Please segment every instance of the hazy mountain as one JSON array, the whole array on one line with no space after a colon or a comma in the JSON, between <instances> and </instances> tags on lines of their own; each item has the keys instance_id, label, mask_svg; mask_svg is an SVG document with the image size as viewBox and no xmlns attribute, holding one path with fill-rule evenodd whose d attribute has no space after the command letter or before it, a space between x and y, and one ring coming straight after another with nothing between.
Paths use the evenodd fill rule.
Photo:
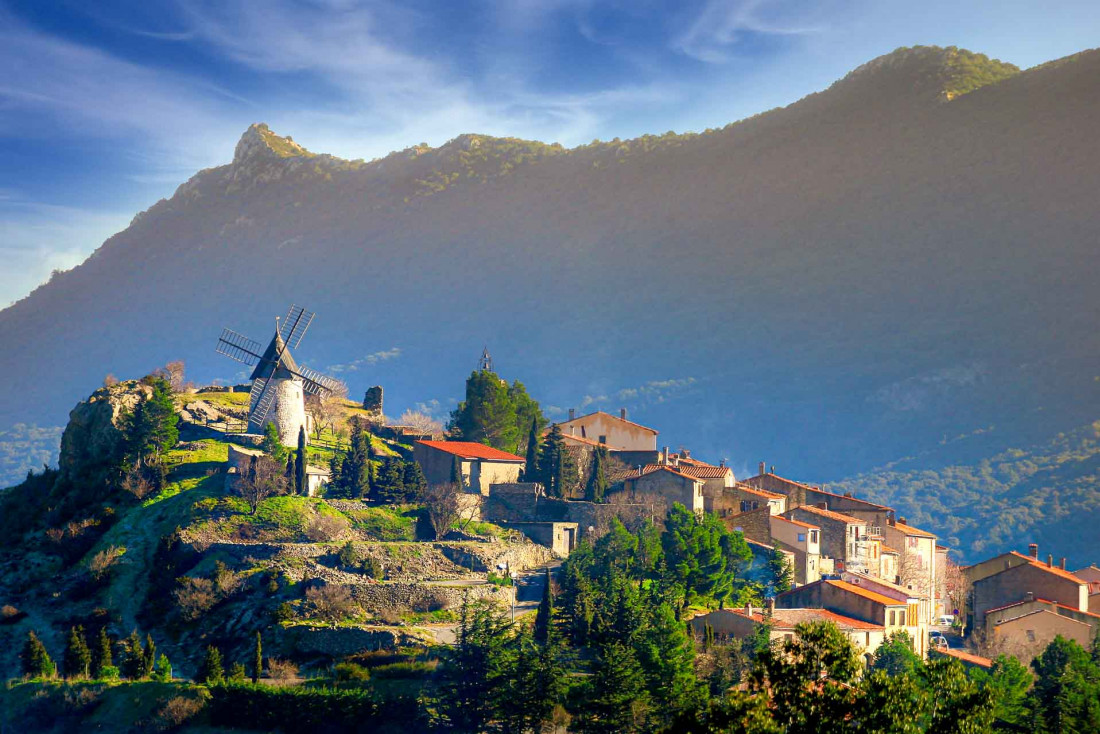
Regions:
<instances>
[{"instance_id":1,"label":"hazy mountain","mask_svg":"<svg viewBox=\"0 0 1100 734\"><path fill-rule=\"evenodd\" d=\"M234 365L212 351L223 325L264 340L291 300L316 310L319 316L296 357L316 369L341 368L355 395L376 382L386 385L388 412L436 398L445 411L487 343L503 376L522 379L544 406L630 408L633 417L661 429L661 441L745 468L764 458L786 474L819 481L854 474L903 456L964 462L1095 420L1100 390L1098 316L1100 148L1100 52L1092 51L1026 71L954 49L905 49L868 63L819 94L719 130L595 144L571 150L534 142L464 135L439 148L415 147L366 164L313 154L259 126L246 131L230 164L200 172L104 244L90 259L0 313L0 429L16 423L63 424L68 410L109 372L134 377L170 359L186 359L192 379L235 378Z\"/></svg>"}]
</instances>

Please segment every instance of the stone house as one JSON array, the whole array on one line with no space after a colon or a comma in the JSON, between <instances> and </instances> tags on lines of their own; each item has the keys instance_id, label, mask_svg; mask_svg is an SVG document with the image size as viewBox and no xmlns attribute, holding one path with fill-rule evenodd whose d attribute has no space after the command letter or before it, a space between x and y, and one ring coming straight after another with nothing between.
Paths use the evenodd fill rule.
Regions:
<instances>
[{"instance_id":1,"label":"stone house","mask_svg":"<svg viewBox=\"0 0 1100 734\"><path fill-rule=\"evenodd\" d=\"M1075 641L1087 648L1093 640L1095 626L1059 613L1049 608L1040 608L1003 619L995 624L987 624L986 648L992 653L1003 653L1013 655L1026 665L1039 654L1058 636Z\"/></svg>"},{"instance_id":2,"label":"stone house","mask_svg":"<svg viewBox=\"0 0 1100 734\"><path fill-rule=\"evenodd\" d=\"M893 583L897 583L900 564L901 552L882 543L879 547L879 570L878 577Z\"/></svg>"},{"instance_id":3,"label":"stone house","mask_svg":"<svg viewBox=\"0 0 1100 734\"><path fill-rule=\"evenodd\" d=\"M768 507L770 514L781 514L787 509L787 498L783 495L766 491L744 484L735 482L731 487L723 487L718 493L708 493L704 488L704 502L706 511L726 517L754 511L763 507Z\"/></svg>"},{"instance_id":4,"label":"stone house","mask_svg":"<svg viewBox=\"0 0 1100 734\"><path fill-rule=\"evenodd\" d=\"M752 635L763 625L771 624L770 638L773 642L793 638L796 626L802 623L820 621L833 623L848 637L866 662L870 662L872 656L885 639L885 628L881 625L842 615L827 609L817 608L778 608L771 610L770 619L763 609L755 609L751 606L745 608L725 609L713 611L693 618L691 624L696 635L702 635L708 625L718 637L743 639Z\"/></svg>"},{"instance_id":5,"label":"stone house","mask_svg":"<svg viewBox=\"0 0 1100 734\"><path fill-rule=\"evenodd\" d=\"M1080 612L1087 612L1089 607L1088 583L1066 570L1063 563L1055 565L1050 555L1045 563L1038 560L1038 545L1030 544L1028 556L1014 552L1007 553L966 569L972 584L974 623L975 628L984 628L986 613L1018 602L1039 599L1047 600Z\"/></svg>"},{"instance_id":6,"label":"stone house","mask_svg":"<svg viewBox=\"0 0 1100 734\"><path fill-rule=\"evenodd\" d=\"M912 594L920 598L922 607L922 617L928 619L942 612L942 608L937 605L937 595L939 571L937 567L936 536L930 533L907 524L904 518L899 518L895 521L891 518L881 529L886 542L890 546L899 550L898 584L911 590Z\"/></svg>"},{"instance_id":7,"label":"stone house","mask_svg":"<svg viewBox=\"0 0 1100 734\"><path fill-rule=\"evenodd\" d=\"M780 594L775 599L776 609L821 608L862 621L882 626L886 637L897 631L905 630L914 642L916 652L925 658L927 652L927 636L923 634L919 625L911 625L908 618L909 605L905 602L848 582L832 579L824 579Z\"/></svg>"},{"instance_id":8,"label":"stone house","mask_svg":"<svg viewBox=\"0 0 1100 734\"><path fill-rule=\"evenodd\" d=\"M896 600L897 602L906 604L906 617L907 625L911 628L916 628L916 632L922 640L926 639L929 629L933 622L929 606L921 603L923 599L913 593L910 589L867 574L846 571L840 574L840 580Z\"/></svg>"},{"instance_id":9,"label":"stone house","mask_svg":"<svg viewBox=\"0 0 1100 734\"><path fill-rule=\"evenodd\" d=\"M569 419L558 424L564 436L568 437L573 436L594 441L615 451L653 453L657 452L657 439L658 431L627 420L625 408L618 417L599 411L575 418L571 409Z\"/></svg>"},{"instance_id":10,"label":"stone house","mask_svg":"<svg viewBox=\"0 0 1100 734\"><path fill-rule=\"evenodd\" d=\"M862 552L864 547L859 542L861 538L867 535L867 521L813 505L804 505L787 511L783 516L819 526L822 532L821 543L821 554L840 562L838 570L852 570L866 572L868 565L868 560Z\"/></svg>"},{"instance_id":11,"label":"stone house","mask_svg":"<svg viewBox=\"0 0 1100 734\"><path fill-rule=\"evenodd\" d=\"M811 583L819 579L821 574L820 554L820 541L821 531L818 526L779 515L771 515L770 520L771 539L780 543L783 547L792 551L795 557L794 576L795 583L802 585Z\"/></svg>"},{"instance_id":12,"label":"stone house","mask_svg":"<svg viewBox=\"0 0 1100 734\"><path fill-rule=\"evenodd\" d=\"M865 520L868 525L868 532L873 535L881 532L880 528L894 518L895 513L892 508L858 499L848 494L842 495L827 491L815 486L787 479L770 472L765 472L762 463L759 475L744 480L745 484L774 493L782 494L788 498L788 509L806 505L814 505Z\"/></svg>"},{"instance_id":13,"label":"stone house","mask_svg":"<svg viewBox=\"0 0 1100 734\"><path fill-rule=\"evenodd\" d=\"M704 512L703 480L681 472L672 466L654 465L642 469L627 478L621 493L633 502L661 501L668 509L676 502L697 513Z\"/></svg>"},{"instance_id":14,"label":"stone house","mask_svg":"<svg viewBox=\"0 0 1100 734\"><path fill-rule=\"evenodd\" d=\"M462 486L467 491L488 495L490 484L516 482L525 464L524 458L479 443L452 441L421 441L414 443L413 458L419 465L429 486L451 482L456 462L459 466Z\"/></svg>"}]
</instances>

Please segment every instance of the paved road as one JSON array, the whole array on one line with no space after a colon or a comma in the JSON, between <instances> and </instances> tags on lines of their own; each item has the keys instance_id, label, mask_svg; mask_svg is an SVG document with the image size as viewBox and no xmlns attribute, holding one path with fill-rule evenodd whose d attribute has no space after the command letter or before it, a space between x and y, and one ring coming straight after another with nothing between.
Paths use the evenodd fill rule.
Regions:
<instances>
[{"instance_id":1,"label":"paved road","mask_svg":"<svg viewBox=\"0 0 1100 734\"><path fill-rule=\"evenodd\" d=\"M536 612L543 596L546 581L545 568L549 567L552 574L556 574L561 562L556 560L544 566L518 573L515 591L516 602L514 608L516 619ZM457 638L457 624L422 626L421 628L428 632L441 644L454 645ZM452 581L431 582L435 585L458 586L480 586L487 582L479 580L458 580Z\"/></svg>"}]
</instances>

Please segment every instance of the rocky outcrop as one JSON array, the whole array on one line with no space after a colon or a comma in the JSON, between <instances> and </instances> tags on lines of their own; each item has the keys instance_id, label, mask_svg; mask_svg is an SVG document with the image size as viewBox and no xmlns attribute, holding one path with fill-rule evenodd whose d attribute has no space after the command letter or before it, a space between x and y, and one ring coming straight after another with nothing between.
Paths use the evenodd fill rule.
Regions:
<instances>
[{"instance_id":1,"label":"rocky outcrop","mask_svg":"<svg viewBox=\"0 0 1100 734\"><path fill-rule=\"evenodd\" d=\"M123 420L125 415L132 411L137 404L152 392L152 388L135 380L130 380L98 389L88 399L77 404L70 413L69 422L62 436L59 465L63 478L71 480L88 477L89 473L113 465L121 456L124 450Z\"/></svg>"}]
</instances>

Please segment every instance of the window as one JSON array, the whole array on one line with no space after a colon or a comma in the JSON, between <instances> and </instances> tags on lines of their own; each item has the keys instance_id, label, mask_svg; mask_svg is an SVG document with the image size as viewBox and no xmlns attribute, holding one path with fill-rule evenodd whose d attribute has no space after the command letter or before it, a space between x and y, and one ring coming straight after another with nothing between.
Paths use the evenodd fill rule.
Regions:
<instances>
[{"instance_id":1,"label":"window","mask_svg":"<svg viewBox=\"0 0 1100 734\"><path fill-rule=\"evenodd\" d=\"M810 533L810 543L818 543L818 531L812 530Z\"/></svg>"},{"instance_id":2,"label":"window","mask_svg":"<svg viewBox=\"0 0 1100 734\"><path fill-rule=\"evenodd\" d=\"M600 435L598 438L598 442L601 444L605 444L607 443L607 439L606 435Z\"/></svg>"},{"instance_id":3,"label":"window","mask_svg":"<svg viewBox=\"0 0 1100 734\"><path fill-rule=\"evenodd\" d=\"M804 533L798 533L797 538L798 542L805 542L806 538L806 534Z\"/></svg>"},{"instance_id":4,"label":"window","mask_svg":"<svg viewBox=\"0 0 1100 734\"><path fill-rule=\"evenodd\" d=\"M1035 634L1033 629L1026 630L1026 635L1029 642L1035 642Z\"/></svg>"},{"instance_id":5,"label":"window","mask_svg":"<svg viewBox=\"0 0 1100 734\"><path fill-rule=\"evenodd\" d=\"M896 625L896 611L892 610L889 613L889 625L892 626Z\"/></svg>"},{"instance_id":6,"label":"window","mask_svg":"<svg viewBox=\"0 0 1100 734\"><path fill-rule=\"evenodd\" d=\"M906 612L903 610L899 612L899 626L906 626Z\"/></svg>"},{"instance_id":7,"label":"window","mask_svg":"<svg viewBox=\"0 0 1100 734\"><path fill-rule=\"evenodd\" d=\"M918 538L911 536L907 538L908 547L911 549L916 549L918 546Z\"/></svg>"}]
</instances>

